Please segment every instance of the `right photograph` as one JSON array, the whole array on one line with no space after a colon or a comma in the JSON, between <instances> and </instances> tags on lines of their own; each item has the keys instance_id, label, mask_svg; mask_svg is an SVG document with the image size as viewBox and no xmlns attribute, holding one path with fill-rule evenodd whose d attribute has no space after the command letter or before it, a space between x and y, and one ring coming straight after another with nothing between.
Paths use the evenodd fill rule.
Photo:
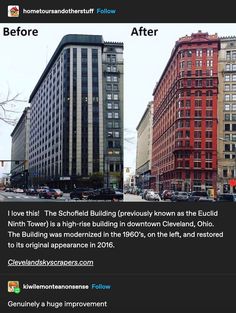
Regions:
<instances>
[{"instance_id":1,"label":"right photograph","mask_svg":"<svg viewBox=\"0 0 236 313\"><path fill-rule=\"evenodd\" d=\"M217 34L200 30L178 38L173 42L172 51L165 52L170 56L162 70L162 74L158 77L149 101L143 107L143 113L140 117L135 131L136 140L135 145L136 153L135 168L125 167L125 175L124 192L126 201L144 201L148 200L157 201L236 201L236 36L226 36L222 37Z\"/></svg>"}]
</instances>

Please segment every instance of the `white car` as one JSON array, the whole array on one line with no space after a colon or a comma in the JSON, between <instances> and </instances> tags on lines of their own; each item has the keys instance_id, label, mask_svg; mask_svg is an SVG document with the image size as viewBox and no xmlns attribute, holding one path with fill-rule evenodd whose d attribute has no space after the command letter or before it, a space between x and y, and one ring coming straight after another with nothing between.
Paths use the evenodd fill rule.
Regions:
<instances>
[{"instance_id":1,"label":"white car","mask_svg":"<svg viewBox=\"0 0 236 313\"><path fill-rule=\"evenodd\" d=\"M13 190L15 191L13 192L18 193L24 193L24 190L20 188L17 188Z\"/></svg>"},{"instance_id":2,"label":"white car","mask_svg":"<svg viewBox=\"0 0 236 313\"><path fill-rule=\"evenodd\" d=\"M149 191L146 195L146 200L157 201L161 201L161 198L158 192L153 191Z\"/></svg>"}]
</instances>

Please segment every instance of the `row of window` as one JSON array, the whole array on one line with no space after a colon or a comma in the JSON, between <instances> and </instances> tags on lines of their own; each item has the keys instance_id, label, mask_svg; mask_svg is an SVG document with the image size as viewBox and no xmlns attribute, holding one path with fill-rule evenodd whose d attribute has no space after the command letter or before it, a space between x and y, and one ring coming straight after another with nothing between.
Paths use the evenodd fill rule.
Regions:
<instances>
[{"instance_id":1,"label":"row of window","mask_svg":"<svg viewBox=\"0 0 236 313\"><path fill-rule=\"evenodd\" d=\"M201 70L197 70L195 71L195 76L198 77L202 77L204 75L209 76L213 76L213 70L211 69L207 69L206 72L204 72ZM193 74L194 72L190 70L186 71L181 71L179 76L181 77L185 77L185 75L188 77L192 77L194 74Z\"/></svg>"},{"instance_id":2,"label":"row of window","mask_svg":"<svg viewBox=\"0 0 236 313\"><path fill-rule=\"evenodd\" d=\"M236 84L225 84L224 89L226 91L236 91Z\"/></svg>"},{"instance_id":3,"label":"row of window","mask_svg":"<svg viewBox=\"0 0 236 313\"><path fill-rule=\"evenodd\" d=\"M118 76L106 76L106 81L109 82L118 82Z\"/></svg>"},{"instance_id":4,"label":"row of window","mask_svg":"<svg viewBox=\"0 0 236 313\"><path fill-rule=\"evenodd\" d=\"M228 114L228 113L224 115L225 121L231 121L229 120L236 121L236 114Z\"/></svg>"},{"instance_id":5,"label":"row of window","mask_svg":"<svg viewBox=\"0 0 236 313\"><path fill-rule=\"evenodd\" d=\"M200 68L204 66L205 64L207 68L208 67L213 67L213 60L211 59L209 60L207 60L206 63L201 60L196 60L194 64L192 61L181 61L179 65L180 69L187 68L192 68L192 66L194 66Z\"/></svg>"},{"instance_id":6,"label":"row of window","mask_svg":"<svg viewBox=\"0 0 236 313\"><path fill-rule=\"evenodd\" d=\"M119 94L114 94L116 93L110 94L112 93L107 93L107 100L119 100Z\"/></svg>"},{"instance_id":7,"label":"row of window","mask_svg":"<svg viewBox=\"0 0 236 313\"><path fill-rule=\"evenodd\" d=\"M203 52L206 52L206 56L208 57L212 57L213 55L213 49L198 49L194 50L185 50L187 51L182 50L180 53L180 57L183 58L186 56L188 57L192 57L193 52L195 51L197 57L201 57L203 56Z\"/></svg>"},{"instance_id":8,"label":"row of window","mask_svg":"<svg viewBox=\"0 0 236 313\"><path fill-rule=\"evenodd\" d=\"M119 89L119 88L118 84L106 84L106 90L107 90L110 91L108 90L118 91Z\"/></svg>"},{"instance_id":9,"label":"row of window","mask_svg":"<svg viewBox=\"0 0 236 313\"><path fill-rule=\"evenodd\" d=\"M119 103L113 102L115 103L109 102L107 104L107 109L113 109L118 110L119 108Z\"/></svg>"},{"instance_id":10,"label":"row of window","mask_svg":"<svg viewBox=\"0 0 236 313\"><path fill-rule=\"evenodd\" d=\"M236 111L236 104L224 104L224 110L227 111Z\"/></svg>"},{"instance_id":11,"label":"row of window","mask_svg":"<svg viewBox=\"0 0 236 313\"><path fill-rule=\"evenodd\" d=\"M236 50L231 50L233 51L226 51L226 60L236 60Z\"/></svg>"},{"instance_id":12,"label":"row of window","mask_svg":"<svg viewBox=\"0 0 236 313\"><path fill-rule=\"evenodd\" d=\"M191 116L191 111L189 110L179 110L176 114L177 119L178 118L189 117ZM204 110L195 110L194 112L194 116L196 117L200 117L204 116L203 111ZM205 112L205 116L208 117L213 117L213 111L211 110L206 110Z\"/></svg>"},{"instance_id":13,"label":"row of window","mask_svg":"<svg viewBox=\"0 0 236 313\"><path fill-rule=\"evenodd\" d=\"M190 141L186 140L185 143L181 140L177 141L176 140L176 145L177 149L179 147L190 147ZM194 148L199 149L204 148L204 143L201 142L203 141L195 141L194 144ZM205 148L208 149L212 148L212 141L206 141L205 144Z\"/></svg>"},{"instance_id":14,"label":"row of window","mask_svg":"<svg viewBox=\"0 0 236 313\"><path fill-rule=\"evenodd\" d=\"M197 161L193 163L195 169L196 168L212 168L212 162L207 162L209 161L203 162L197 162ZM186 160L185 161L181 160L183 161L177 161L176 163L176 167L179 168L189 168L190 166L190 162Z\"/></svg>"},{"instance_id":15,"label":"row of window","mask_svg":"<svg viewBox=\"0 0 236 313\"><path fill-rule=\"evenodd\" d=\"M224 126L224 130L227 131L236 131L236 124L225 124Z\"/></svg>"},{"instance_id":16,"label":"row of window","mask_svg":"<svg viewBox=\"0 0 236 313\"><path fill-rule=\"evenodd\" d=\"M225 67L225 71L236 71L236 64L226 64Z\"/></svg>"},{"instance_id":17,"label":"row of window","mask_svg":"<svg viewBox=\"0 0 236 313\"><path fill-rule=\"evenodd\" d=\"M225 134L224 137L225 140L228 141L236 141L236 134Z\"/></svg>"},{"instance_id":18,"label":"row of window","mask_svg":"<svg viewBox=\"0 0 236 313\"><path fill-rule=\"evenodd\" d=\"M190 127L190 120L179 120L176 125L177 128ZM204 126L204 121L200 120L195 120L194 123L194 127L199 128L203 126ZM211 120L206 120L205 123L206 128L209 128L213 126L213 121Z\"/></svg>"},{"instance_id":19,"label":"row of window","mask_svg":"<svg viewBox=\"0 0 236 313\"><path fill-rule=\"evenodd\" d=\"M236 74L231 74L233 75L228 74L224 76L224 81L228 82L229 81L236 81Z\"/></svg>"}]
</instances>

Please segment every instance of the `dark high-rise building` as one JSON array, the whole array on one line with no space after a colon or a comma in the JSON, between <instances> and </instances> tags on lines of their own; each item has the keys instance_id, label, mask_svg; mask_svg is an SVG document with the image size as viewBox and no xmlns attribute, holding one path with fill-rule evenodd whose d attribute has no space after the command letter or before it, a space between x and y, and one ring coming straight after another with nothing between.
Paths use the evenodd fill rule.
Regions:
<instances>
[{"instance_id":1,"label":"dark high-rise building","mask_svg":"<svg viewBox=\"0 0 236 313\"><path fill-rule=\"evenodd\" d=\"M31 118L29 152L29 168L31 180L34 185L45 183L66 189L70 189L79 185L82 179L84 184L94 174L104 174L104 157L107 153L105 142L108 121L105 115L106 109L104 108L106 104L104 90L105 79L103 65L104 51L109 44L105 44L101 35L66 35L62 39L33 91L30 97L31 109ZM121 129L122 116L120 113L118 118L113 117L112 121L117 120ZM119 113L122 112L123 101L119 100ZM118 161L122 164L122 156Z\"/></svg>"},{"instance_id":2,"label":"dark high-rise building","mask_svg":"<svg viewBox=\"0 0 236 313\"><path fill-rule=\"evenodd\" d=\"M192 191L212 189L216 190L217 172L217 105L218 83L218 61L219 39L216 35L212 35L200 32L180 38L176 43L169 60L153 92L154 100L153 133L152 166L152 176L157 177L153 181L152 186L156 190L156 180L162 190L167 189Z\"/></svg>"}]
</instances>

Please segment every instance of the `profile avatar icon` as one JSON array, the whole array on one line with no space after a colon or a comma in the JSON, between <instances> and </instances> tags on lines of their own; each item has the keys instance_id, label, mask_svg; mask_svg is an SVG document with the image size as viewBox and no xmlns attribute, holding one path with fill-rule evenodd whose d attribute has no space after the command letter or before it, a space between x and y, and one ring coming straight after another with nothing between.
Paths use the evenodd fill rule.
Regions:
<instances>
[{"instance_id":1,"label":"profile avatar icon","mask_svg":"<svg viewBox=\"0 0 236 313\"><path fill-rule=\"evenodd\" d=\"M18 293L19 288L20 289L19 285L19 281L8 281L8 292L11 293Z\"/></svg>"},{"instance_id":2,"label":"profile avatar icon","mask_svg":"<svg viewBox=\"0 0 236 313\"><path fill-rule=\"evenodd\" d=\"M8 6L8 17L19 17L19 6L15 5L10 5L12 6Z\"/></svg>"}]
</instances>

